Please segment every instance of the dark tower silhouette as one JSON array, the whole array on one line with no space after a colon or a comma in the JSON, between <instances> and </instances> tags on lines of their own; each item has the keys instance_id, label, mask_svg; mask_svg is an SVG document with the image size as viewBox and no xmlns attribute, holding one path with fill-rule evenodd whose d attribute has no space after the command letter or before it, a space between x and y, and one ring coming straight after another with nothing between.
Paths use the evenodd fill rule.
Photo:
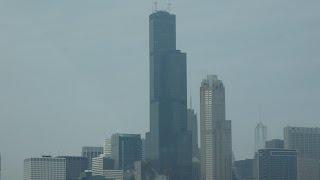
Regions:
<instances>
[{"instance_id":1,"label":"dark tower silhouette","mask_svg":"<svg viewBox=\"0 0 320 180\"><path fill-rule=\"evenodd\" d=\"M191 134L187 129L187 81L186 54L176 49L176 16L165 11L158 11L150 15L149 20L150 26L149 30L150 48L150 131L146 136L147 150L146 154L147 158L160 173L166 175L171 179L178 180L187 180L191 178L192 156L192 139Z\"/></svg>"}]
</instances>

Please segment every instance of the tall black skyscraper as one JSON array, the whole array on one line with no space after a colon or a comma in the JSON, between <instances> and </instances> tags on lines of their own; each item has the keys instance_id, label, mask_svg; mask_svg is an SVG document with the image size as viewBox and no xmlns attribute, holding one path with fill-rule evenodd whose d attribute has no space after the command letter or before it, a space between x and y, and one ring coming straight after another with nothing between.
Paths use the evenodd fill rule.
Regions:
<instances>
[{"instance_id":1,"label":"tall black skyscraper","mask_svg":"<svg viewBox=\"0 0 320 180\"><path fill-rule=\"evenodd\" d=\"M170 179L179 180L187 180L191 178L192 154L192 142L191 134L187 129L187 81L186 54L176 49L176 16L164 11L157 11L150 15L149 19L150 27L149 32L150 44L150 131L147 135L147 159L151 161L155 168L162 174L168 175Z\"/></svg>"}]
</instances>

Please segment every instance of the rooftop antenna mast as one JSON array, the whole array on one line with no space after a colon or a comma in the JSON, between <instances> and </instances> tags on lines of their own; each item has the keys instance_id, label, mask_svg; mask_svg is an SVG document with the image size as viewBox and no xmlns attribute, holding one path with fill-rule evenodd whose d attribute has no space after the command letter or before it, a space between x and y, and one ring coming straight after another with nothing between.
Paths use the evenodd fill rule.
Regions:
<instances>
[{"instance_id":1,"label":"rooftop antenna mast","mask_svg":"<svg viewBox=\"0 0 320 180\"><path fill-rule=\"evenodd\" d=\"M170 12L171 12L172 8L172 4L171 0L168 0L167 5L167 11Z\"/></svg>"},{"instance_id":2,"label":"rooftop antenna mast","mask_svg":"<svg viewBox=\"0 0 320 180\"><path fill-rule=\"evenodd\" d=\"M156 1L154 1L154 10L152 11L157 12L158 10L158 2Z\"/></svg>"}]
</instances>

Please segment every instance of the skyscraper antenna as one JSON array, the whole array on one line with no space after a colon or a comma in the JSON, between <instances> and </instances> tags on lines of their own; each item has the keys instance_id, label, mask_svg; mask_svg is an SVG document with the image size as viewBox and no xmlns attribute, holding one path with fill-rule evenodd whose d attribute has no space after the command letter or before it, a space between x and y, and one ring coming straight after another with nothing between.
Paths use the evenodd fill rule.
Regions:
<instances>
[{"instance_id":1,"label":"skyscraper antenna","mask_svg":"<svg viewBox=\"0 0 320 180\"><path fill-rule=\"evenodd\" d=\"M172 8L172 4L170 0L168 0L167 5L167 11L170 12Z\"/></svg>"},{"instance_id":2,"label":"skyscraper antenna","mask_svg":"<svg viewBox=\"0 0 320 180\"><path fill-rule=\"evenodd\" d=\"M156 1L154 1L154 10L152 11L157 12L158 10L158 2Z\"/></svg>"},{"instance_id":3,"label":"skyscraper antenna","mask_svg":"<svg viewBox=\"0 0 320 180\"><path fill-rule=\"evenodd\" d=\"M259 106L259 122L262 123L262 111L261 113L262 109L261 104Z\"/></svg>"}]
</instances>

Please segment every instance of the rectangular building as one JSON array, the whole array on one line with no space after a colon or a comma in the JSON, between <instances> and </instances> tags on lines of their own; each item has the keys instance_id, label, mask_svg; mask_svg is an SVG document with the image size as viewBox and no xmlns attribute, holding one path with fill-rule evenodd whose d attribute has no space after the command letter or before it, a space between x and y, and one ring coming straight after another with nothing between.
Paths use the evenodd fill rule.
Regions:
<instances>
[{"instance_id":1,"label":"rectangular building","mask_svg":"<svg viewBox=\"0 0 320 180\"><path fill-rule=\"evenodd\" d=\"M122 170L104 170L103 172L103 176L108 180L124 180L124 174Z\"/></svg>"},{"instance_id":2,"label":"rectangular building","mask_svg":"<svg viewBox=\"0 0 320 180\"><path fill-rule=\"evenodd\" d=\"M320 180L319 162L320 161L316 159L306 158L299 158L298 156L298 180Z\"/></svg>"},{"instance_id":3,"label":"rectangular building","mask_svg":"<svg viewBox=\"0 0 320 180\"><path fill-rule=\"evenodd\" d=\"M320 128L316 128L296 127L286 127L284 130L284 140L285 148L288 149L294 149L298 151L299 157L316 159L320 160Z\"/></svg>"},{"instance_id":4,"label":"rectangular building","mask_svg":"<svg viewBox=\"0 0 320 180\"><path fill-rule=\"evenodd\" d=\"M203 79L200 89L200 112L201 146L201 180L232 180L232 150L231 121L226 120L225 97L225 88L222 81L218 79L217 75L208 75L206 79Z\"/></svg>"},{"instance_id":5,"label":"rectangular building","mask_svg":"<svg viewBox=\"0 0 320 180\"><path fill-rule=\"evenodd\" d=\"M254 159L246 159L244 160L235 161L234 164L234 173L237 179L238 180L253 180L254 176L253 169L254 171Z\"/></svg>"},{"instance_id":6,"label":"rectangular building","mask_svg":"<svg viewBox=\"0 0 320 180\"><path fill-rule=\"evenodd\" d=\"M54 158L50 156L41 156L43 157L35 158L29 158L24 160L24 180L66 180L66 159L64 158Z\"/></svg>"},{"instance_id":7,"label":"rectangular building","mask_svg":"<svg viewBox=\"0 0 320 180\"><path fill-rule=\"evenodd\" d=\"M292 149L297 150L298 154L298 174L299 180L319 180L318 162L320 159L320 128L295 127L286 127L284 130L284 145L286 149Z\"/></svg>"},{"instance_id":8,"label":"rectangular building","mask_svg":"<svg viewBox=\"0 0 320 180\"><path fill-rule=\"evenodd\" d=\"M82 157L86 157L88 160L88 170L91 170L92 168L92 158L98 157L99 155L104 153L103 148L104 147L92 147L84 146L86 147L82 147L82 154L81 152Z\"/></svg>"},{"instance_id":9,"label":"rectangular building","mask_svg":"<svg viewBox=\"0 0 320 180\"><path fill-rule=\"evenodd\" d=\"M74 156L59 156L56 158L64 158L66 161L66 180L78 180L81 174L81 173L86 172L84 171L88 169L88 160L86 157Z\"/></svg>"},{"instance_id":10,"label":"rectangular building","mask_svg":"<svg viewBox=\"0 0 320 180\"><path fill-rule=\"evenodd\" d=\"M258 152L258 180L296 180L298 179L297 174L297 154L296 150L274 149L260 149Z\"/></svg>"},{"instance_id":11,"label":"rectangular building","mask_svg":"<svg viewBox=\"0 0 320 180\"><path fill-rule=\"evenodd\" d=\"M114 159L115 163L115 169L119 169L126 170L134 167L134 162L137 161L141 161L142 157L142 144L141 135L139 134L114 134L111 139L112 153L112 159Z\"/></svg>"},{"instance_id":12,"label":"rectangular building","mask_svg":"<svg viewBox=\"0 0 320 180\"><path fill-rule=\"evenodd\" d=\"M278 139L271 139L273 140L266 141L265 148L278 149L283 149L284 147L284 140Z\"/></svg>"},{"instance_id":13,"label":"rectangular building","mask_svg":"<svg viewBox=\"0 0 320 180\"><path fill-rule=\"evenodd\" d=\"M111 157L111 151L112 153L111 144L111 139L109 138L105 138L104 143L104 156L105 156Z\"/></svg>"}]
</instances>

